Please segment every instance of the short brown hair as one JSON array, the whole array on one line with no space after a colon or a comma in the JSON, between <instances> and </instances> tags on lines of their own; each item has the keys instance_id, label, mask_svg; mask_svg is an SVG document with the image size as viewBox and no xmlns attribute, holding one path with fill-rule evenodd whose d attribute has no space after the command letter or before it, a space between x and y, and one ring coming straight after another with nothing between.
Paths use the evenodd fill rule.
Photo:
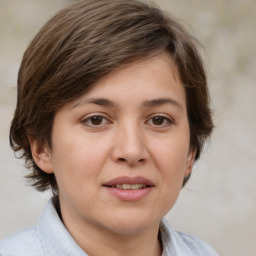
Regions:
<instances>
[{"instance_id":1,"label":"short brown hair","mask_svg":"<svg viewBox=\"0 0 256 256\"><path fill-rule=\"evenodd\" d=\"M41 143L47 143L51 147L51 131L55 113L64 105L85 93L98 81L112 71L135 60L148 58L164 51L168 52L178 68L180 79L185 88L187 109L190 131L190 144L192 149L196 150L196 159L199 158L205 140L211 133L213 126L210 109L206 75L203 62L199 53L197 41L173 18L167 15L156 6L143 3L138 0L83 0L66 7L49 20L41 29L30 44L24 54L18 76L18 94L17 105L10 131L10 144L15 152L21 151L20 157L25 159L27 168L32 168L32 173L26 177L32 179L32 184L41 192L51 187L54 195L58 195L58 188L54 174L47 174L38 167L32 157L28 136L34 137ZM184 179L183 186L187 181L189 176Z\"/></svg>"}]
</instances>

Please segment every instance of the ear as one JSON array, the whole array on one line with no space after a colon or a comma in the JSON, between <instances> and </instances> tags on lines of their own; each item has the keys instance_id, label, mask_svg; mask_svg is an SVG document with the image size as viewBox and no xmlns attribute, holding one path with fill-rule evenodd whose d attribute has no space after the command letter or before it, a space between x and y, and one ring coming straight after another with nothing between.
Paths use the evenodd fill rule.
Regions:
<instances>
[{"instance_id":1,"label":"ear","mask_svg":"<svg viewBox=\"0 0 256 256\"><path fill-rule=\"evenodd\" d=\"M196 152L196 149L190 148L188 154L186 163L186 167L184 175L184 177L190 174L192 170L194 164Z\"/></svg>"},{"instance_id":2,"label":"ear","mask_svg":"<svg viewBox=\"0 0 256 256\"><path fill-rule=\"evenodd\" d=\"M38 167L42 170L47 173L53 173L53 170L51 160L51 153L49 148L47 144L45 142L43 146L37 139L30 136L29 137L30 146L33 158Z\"/></svg>"}]
</instances>

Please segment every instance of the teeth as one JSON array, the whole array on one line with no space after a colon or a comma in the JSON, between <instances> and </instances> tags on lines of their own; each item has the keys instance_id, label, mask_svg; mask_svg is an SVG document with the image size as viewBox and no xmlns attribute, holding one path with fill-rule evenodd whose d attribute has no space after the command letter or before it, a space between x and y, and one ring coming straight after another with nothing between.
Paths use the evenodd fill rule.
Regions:
<instances>
[{"instance_id":1,"label":"teeth","mask_svg":"<svg viewBox=\"0 0 256 256\"><path fill-rule=\"evenodd\" d=\"M144 188L147 186L143 184L119 184L115 186L113 186L111 187L115 187L120 189L129 190L134 190Z\"/></svg>"},{"instance_id":2,"label":"teeth","mask_svg":"<svg viewBox=\"0 0 256 256\"><path fill-rule=\"evenodd\" d=\"M131 187L131 189L138 189L143 188L143 184L132 184Z\"/></svg>"}]
</instances>

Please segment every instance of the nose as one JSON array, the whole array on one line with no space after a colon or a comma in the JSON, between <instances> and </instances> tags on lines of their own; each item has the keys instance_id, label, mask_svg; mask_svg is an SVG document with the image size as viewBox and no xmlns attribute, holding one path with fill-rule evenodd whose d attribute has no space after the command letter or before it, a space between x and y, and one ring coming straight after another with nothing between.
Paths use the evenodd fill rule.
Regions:
<instances>
[{"instance_id":1,"label":"nose","mask_svg":"<svg viewBox=\"0 0 256 256\"><path fill-rule=\"evenodd\" d=\"M138 165L143 164L148 160L149 156L145 141L145 136L141 128L137 125L130 125L132 124L124 126L117 128L117 129L114 140L114 147L112 153L112 157L114 161L120 163L124 163L130 166L134 166Z\"/></svg>"}]
</instances>

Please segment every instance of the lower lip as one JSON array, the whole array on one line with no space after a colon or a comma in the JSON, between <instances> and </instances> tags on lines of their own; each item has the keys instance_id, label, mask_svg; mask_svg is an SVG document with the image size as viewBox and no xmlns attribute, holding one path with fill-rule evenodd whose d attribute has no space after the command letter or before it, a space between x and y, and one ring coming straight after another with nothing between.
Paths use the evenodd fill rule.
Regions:
<instances>
[{"instance_id":1,"label":"lower lip","mask_svg":"<svg viewBox=\"0 0 256 256\"><path fill-rule=\"evenodd\" d=\"M129 189L121 189L110 187L105 187L110 193L121 200L126 201L136 201L141 200L144 198L152 191L153 187L148 187L141 189L137 189L133 190Z\"/></svg>"}]
</instances>

